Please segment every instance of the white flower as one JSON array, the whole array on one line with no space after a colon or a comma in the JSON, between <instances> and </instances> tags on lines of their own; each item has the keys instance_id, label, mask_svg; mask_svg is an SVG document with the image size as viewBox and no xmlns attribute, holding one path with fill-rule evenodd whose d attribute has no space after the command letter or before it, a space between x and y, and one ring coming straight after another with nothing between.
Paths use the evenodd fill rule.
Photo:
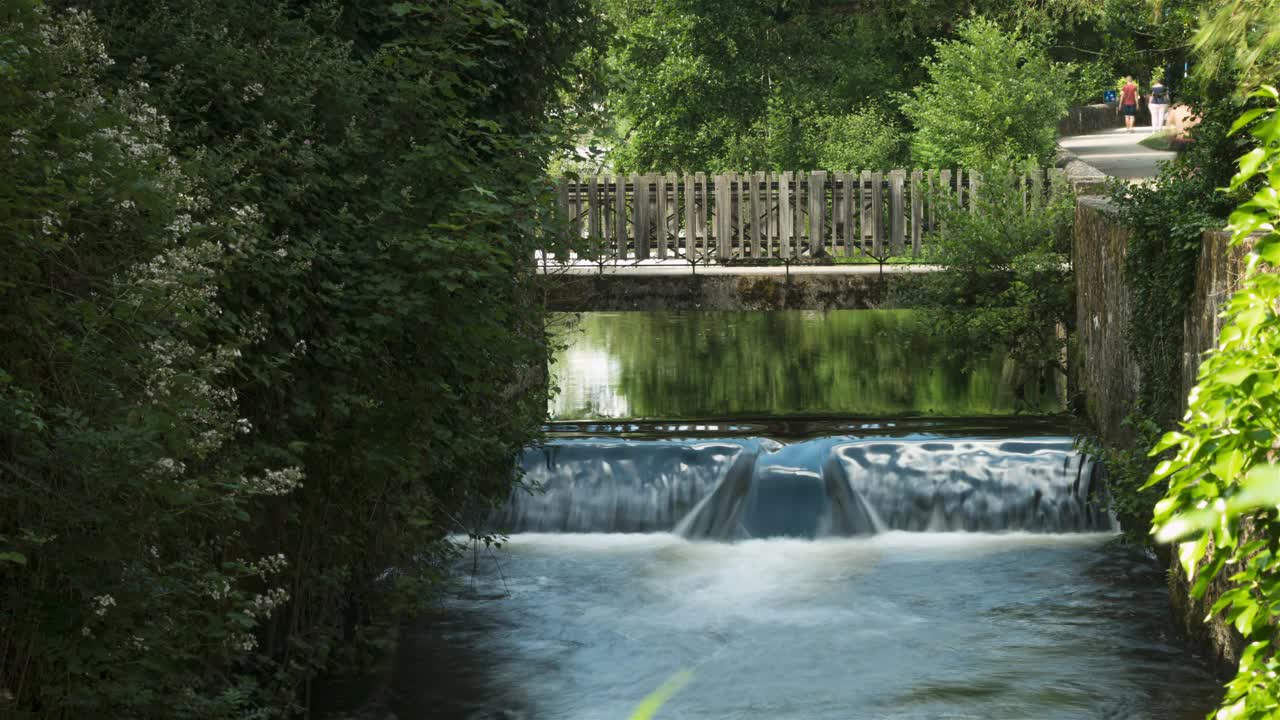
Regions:
<instances>
[{"instance_id":1,"label":"white flower","mask_svg":"<svg viewBox=\"0 0 1280 720\"><path fill-rule=\"evenodd\" d=\"M302 486L303 473L301 468L295 466L278 470L268 470L262 477L241 477L241 483L252 490L262 494L277 496L286 494Z\"/></svg>"},{"instance_id":2,"label":"white flower","mask_svg":"<svg viewBox=\"0 0 1280 720\"><path fill-rule=\"evenodd\" d=\"M185 471L185 465L181 462L167 457L156 460L155 467L159 473L165 475L175 477L182 475Z\"/></svg>"},{"instance_id":3,"label":"white flower","mask_svg":"<svg viewBox=\"0 0 1280 720\"><path fill-rule=\"evenodd\" d=\"M103 617L107 613L108 609L116 605L115 599L109 594L94 596L93 601L96 606L94 611L99 617Z\"/></svg>"}]
</instances>

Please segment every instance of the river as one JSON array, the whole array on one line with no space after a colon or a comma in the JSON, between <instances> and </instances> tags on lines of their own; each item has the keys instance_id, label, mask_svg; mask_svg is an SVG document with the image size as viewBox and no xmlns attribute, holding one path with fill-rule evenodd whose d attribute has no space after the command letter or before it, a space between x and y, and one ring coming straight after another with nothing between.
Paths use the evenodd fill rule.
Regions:
<instances>
[{"instance_id":1,"label":"river","mask_svg":"<svg viewBox=\"0 0 1280 720\"><path fill-rule=\"evenodd\" d=\"M656 718L868 718L1202 718L1213 705L1219 686L1172 632L1162 570L1142 551L1119 542L1099 468L1075 450L1053 378L1025 379L995 354L967 362L938 347L910 312L589 314L569 333L552 371L563 391L553 403L550 441L519 459L532 492L518 491L491 523L510 535L501 548L474 548L460 568L456 585L403 639L394 680L397 718L625 720L645 696L678 672L689 672L688 681Z\"/></svg>"}]
</instances>

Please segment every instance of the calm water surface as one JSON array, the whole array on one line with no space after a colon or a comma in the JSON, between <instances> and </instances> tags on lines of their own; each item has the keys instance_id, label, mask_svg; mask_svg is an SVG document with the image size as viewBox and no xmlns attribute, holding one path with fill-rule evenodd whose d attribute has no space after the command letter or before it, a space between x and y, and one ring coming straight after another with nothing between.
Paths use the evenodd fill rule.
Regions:
<instances>
[{"instance_id":1,"label":"calm water surface","mask_svg":"<svg viewBox=\"0 0 1280 720\"><path fill-rule=\"evenodd\" d=\"M577 323L563 316L558 323L565 346L551 367L559 391L550 408L552 419L651 418L673 419L752 416L825 415L900 416L905 415L962 416L1057 412L1060 408L1053 382L1013 382L1025 379L996 352L966 362L932 338L916 312L899 310L825 312L789 311L745 313L713 312L632 312L583 314Z\"/></svg>"}]
</instances>

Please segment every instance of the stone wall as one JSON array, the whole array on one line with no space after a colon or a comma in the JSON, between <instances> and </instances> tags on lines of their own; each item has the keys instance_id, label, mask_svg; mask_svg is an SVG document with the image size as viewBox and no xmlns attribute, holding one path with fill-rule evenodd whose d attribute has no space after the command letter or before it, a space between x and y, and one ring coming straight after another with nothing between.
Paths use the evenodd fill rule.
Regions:
<instances>
[{"instance_id":1,"label":"stone wall","mask_svg":"<svg viewBox=\"0 0 1280 720\"><path fill-rule=\"evenodd\" d=\"M874 309L897 305L900 291L916 273L856 274L731 275L723 274L640 275L619 273L599 275L544 275L549 309L557 311L705 310L721 311Z\"/></svg>"},{"instance_id":2,"label":"stone wall","mask_svg":"<svg viewBox=\"0 0 1280 720\"><path fill-rule=\"evenodd\" d=\"M1114 208L1110 201L1100 197L1081 197L1077 204L1072 251L1072 264L1076 287L1077 343L1073 366L1074 387L1085 402L1085 410L1101 437L1116 444L1132 443L1133 433L1123 422L1133 409L1140 381L1138 368L1126 336L1131 309L1126 274L1125 259L1131 232L1118 222Z\"/></svg>"},{"instance_id":3,"label":"stone wall","mask_svg":"<svg viewBox=\"0 0 1280 720\"><path fill-rule=\"evenodd\" d=\"M1078 341L1072 371L1075 388L1083 398L1086 413L1103 441L1118 447L1132 446L1133 434L1122 422L1134 407L1141 378L1125 334L1131 311L1124 258L1131 233L1121 224L1111 203L1103 198L1084 197L1078 202L1072 252L1076 291ZM1238 287L1245 251L1229 247L1226 233L1210 232L1204 235L1194 291L1184 321L1184 342L1182 372L1184 396L1192 388L1202 354L1213 347L1221 327L1220 308ZM1223 675L1234 672L1242 645L1241 637L1219 617L1204 623L1208 610L1226 588L1223 581L1211 586L1202 601L1189 598L1187 578L1176 560L1170 562L1170 594L1174 620L1193 644Z\"/></svg>"}]
</instances>

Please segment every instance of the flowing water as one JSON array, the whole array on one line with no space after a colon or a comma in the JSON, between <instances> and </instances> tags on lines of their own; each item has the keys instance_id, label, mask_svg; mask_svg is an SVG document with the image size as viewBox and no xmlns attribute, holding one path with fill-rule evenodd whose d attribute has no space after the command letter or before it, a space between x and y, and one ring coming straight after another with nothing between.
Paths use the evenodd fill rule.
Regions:
<instances>
[{"instance_id":1,"label":"flowing water","mask_svg":"<svg viewBox=\"0 0 1280 720\"><path fill-rule=\"evenodd\" d=\"M475 548L460 571L459 586L405 636L395 678L397 718L623 720L670 676L688 670L690 681L660 711L656 718L867 718L1200 718L1212 707L1218 686L1172 632L1162 572L1146 555L1118 543L1101 469L1076 451L1060 417L1009 416L1015 410L1052 408L1039 393L1018 395L1000 358L966 370L929 344L909 313L818 314L589 316L557 365L558 382L569 390L553 409L552 439L520 457L526 484L491 521L510 538L501 548Z\"/></svg>"}]
</instances>

